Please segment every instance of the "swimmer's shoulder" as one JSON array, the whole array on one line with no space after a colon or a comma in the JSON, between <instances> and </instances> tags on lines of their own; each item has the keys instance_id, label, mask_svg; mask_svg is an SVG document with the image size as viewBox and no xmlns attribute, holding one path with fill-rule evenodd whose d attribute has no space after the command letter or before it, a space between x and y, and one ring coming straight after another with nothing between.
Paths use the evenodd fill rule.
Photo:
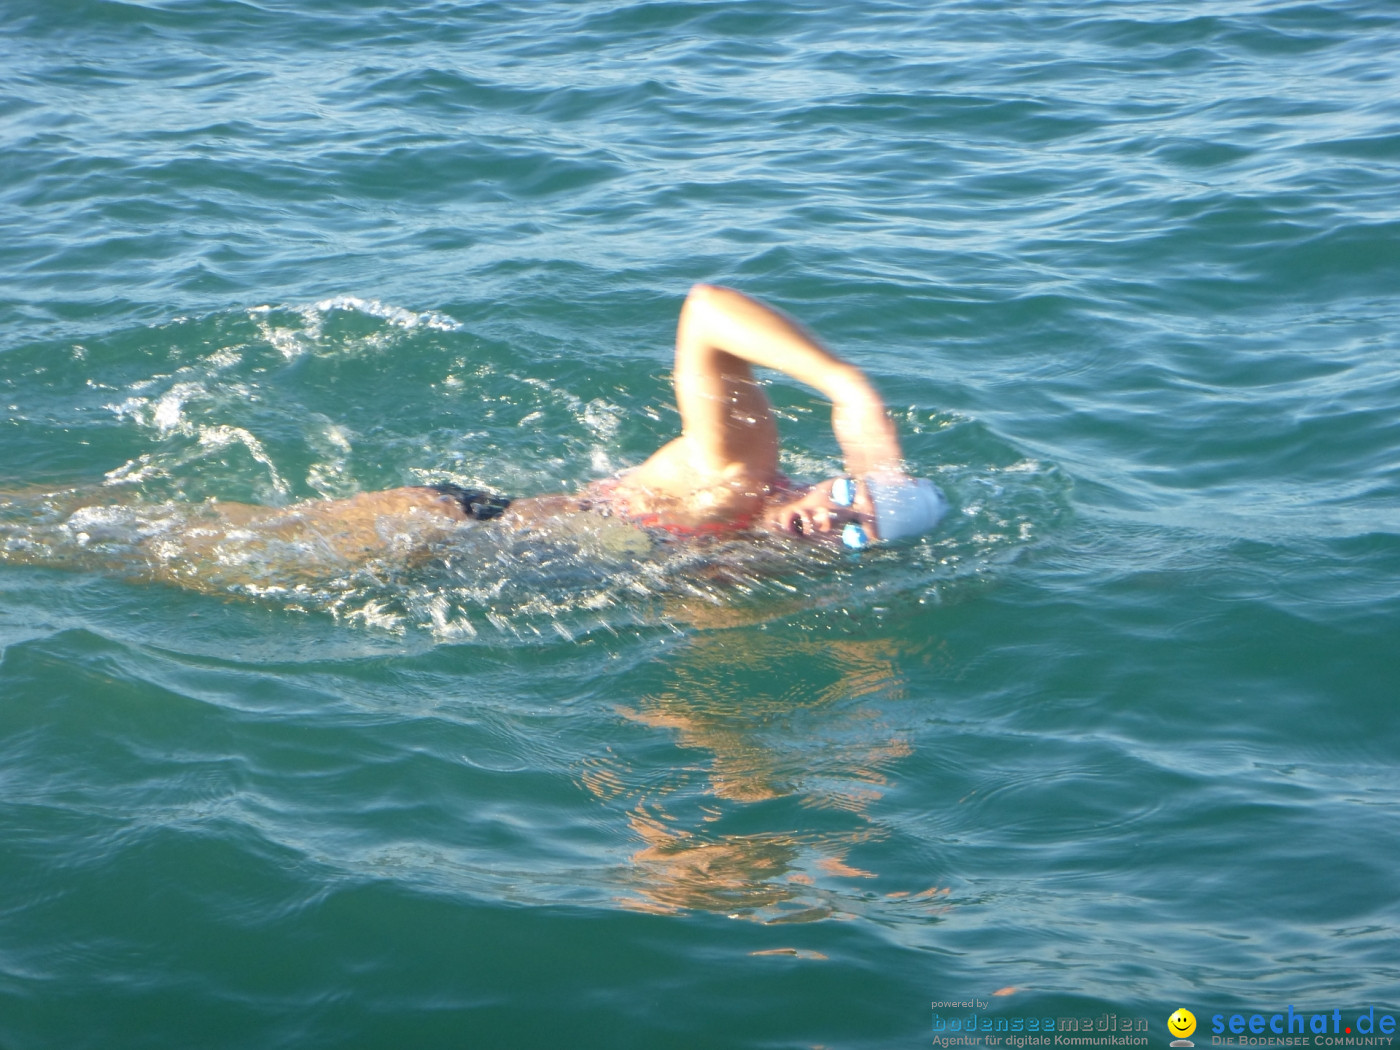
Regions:
<instances>
[{"instance_id":1,"label":"swimmer's shoulder","mask_svg":"<svg viewBox=\"0 0 1400 1050\"><path fill-rule=\"evenodd\" d=\"M662 484L655 484L656 476L634 471L595 484L590 490L605 500L610 511L648 526L678 533L747 529L760 519L767 504L775 492L785 489L786 478L755 478L739 471L720 476L703 477L692 474L684 479L687 484L677 484L678 479L662 478Z\"/></svg>"}]
</instances>

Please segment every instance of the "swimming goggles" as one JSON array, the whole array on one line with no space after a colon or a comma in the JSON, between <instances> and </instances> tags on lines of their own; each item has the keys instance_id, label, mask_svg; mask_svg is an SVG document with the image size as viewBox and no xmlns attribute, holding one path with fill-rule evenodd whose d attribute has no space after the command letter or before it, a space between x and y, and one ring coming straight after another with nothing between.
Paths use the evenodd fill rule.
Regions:
<instances>
[{"instance_id":1,"label":"swimming goggles","mask_svg":"<svg viewBox=\"0 0 1400 1050\"><path fill-rule=\"evenodd\" d=\"M832 483L830 493L831 502L839 507L846 508L853 506L857 492L855 481L850 477L835 479ZM864 528L856 522L849 522L844 525L841 535L842 543L847 547L854 550L861 550L870 546L871 541Z\"/></svg>"}]
</instances>

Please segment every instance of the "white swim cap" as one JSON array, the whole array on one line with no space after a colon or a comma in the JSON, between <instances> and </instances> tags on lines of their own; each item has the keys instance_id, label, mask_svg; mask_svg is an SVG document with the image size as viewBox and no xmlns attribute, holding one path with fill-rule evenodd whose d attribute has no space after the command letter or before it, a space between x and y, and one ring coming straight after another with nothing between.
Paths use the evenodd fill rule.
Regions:
<instances>
[{"instance_id":1,"label":"white swim cap","mask_svg":"<svg viewBox=\"0 0 1400 1050\"><path fill-rule=\"evenodd\" d=\"M876 525L880 541L887 542L922 534L935 527L948 510L948 502L941 491L927 479L888 474L868 476L865 481L874 506Z\"/></svg>"}]
</instances>

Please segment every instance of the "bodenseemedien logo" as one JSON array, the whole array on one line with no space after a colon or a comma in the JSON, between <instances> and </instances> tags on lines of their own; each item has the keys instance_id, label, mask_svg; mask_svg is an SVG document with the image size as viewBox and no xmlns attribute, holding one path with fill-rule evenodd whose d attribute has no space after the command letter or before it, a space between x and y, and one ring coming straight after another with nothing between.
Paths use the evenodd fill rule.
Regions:
<instances>
[{"instance_id":1,"label":"bodenseemedien logo","mask_svg":"<svg viewBox=\"0 0 1400 1050\"><path fill-rule=\"evenodd\" d=\"M972 1047L982 1050L1039 1050L1043 1048L1066 1048L1070 1050L1148 1048L1150 1043L1148 1018L1113 1014L1058 1016L989 1013L986 1001L961 1002L933 1001L933 1046L943 1050ZM944 1014L943 1009L959 1006L972 1008Z\"/></svg>"}]
</instances>

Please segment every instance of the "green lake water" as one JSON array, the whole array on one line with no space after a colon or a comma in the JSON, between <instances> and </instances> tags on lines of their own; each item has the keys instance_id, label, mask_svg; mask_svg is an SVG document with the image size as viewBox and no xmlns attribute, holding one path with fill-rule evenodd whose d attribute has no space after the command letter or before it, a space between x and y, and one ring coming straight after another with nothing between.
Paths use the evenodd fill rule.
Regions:
<instances>
[{"instance_id":1,"label":"green lake water","mask_svg":"<svg viewBox=\"0 0 1400 1050\"><path fill-rule=\"evenodd\" d=\"M0 1014L0 1048L926 1047L955 1020L1065 1020L1136 1029L1112 1045L1166 1047L1172 1010L1193 1010L1202 1047L1218 1014L1389 1015L1400 1011L1400 421L1400 10L1394 3L705 0L354 0L0 0ZM427 564L346 570L282 549L171 581L152 580L145 554L212 499L270 505L443 480L521 496L572 490L638 462L677 431L669 374L676 310L694 281L732 284L792 312L875 379L899 424L910 465L944 487L953 511L930 537L854 558L741 542L638 549L589 534L535 549L470 530ZM812 480L840 469L826 407L814 393L772 376L789 475Z\"/></svg>"}]
</instances>

